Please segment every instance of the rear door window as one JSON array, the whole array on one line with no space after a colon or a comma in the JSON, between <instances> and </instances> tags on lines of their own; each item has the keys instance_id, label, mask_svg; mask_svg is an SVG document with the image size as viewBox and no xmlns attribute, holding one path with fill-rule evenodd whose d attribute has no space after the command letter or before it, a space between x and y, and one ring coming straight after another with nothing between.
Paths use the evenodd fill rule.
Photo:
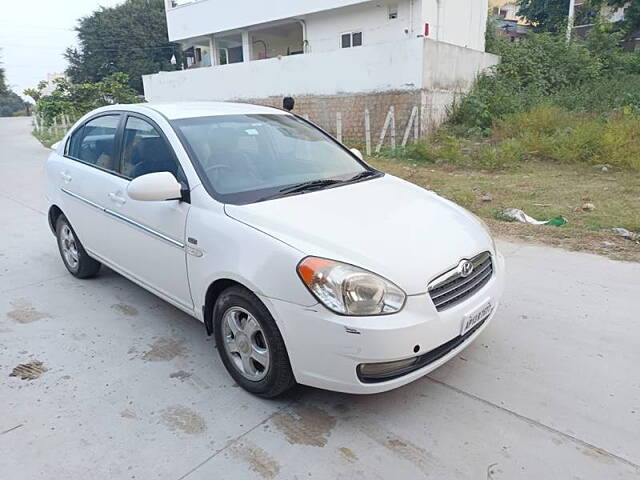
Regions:
<instances>
[{"instance_id":1,"label":"rear door window","mask_svg":"<svg viewBox=\"0 0 640 480\"><path fill-rule=\"evenodd\" d=\"M116 144L116 136L121 115L105 115L92 119L71 135L67 154L71 157L113 172L118 172L118 160Z\"/></svg>"}]
</instances>

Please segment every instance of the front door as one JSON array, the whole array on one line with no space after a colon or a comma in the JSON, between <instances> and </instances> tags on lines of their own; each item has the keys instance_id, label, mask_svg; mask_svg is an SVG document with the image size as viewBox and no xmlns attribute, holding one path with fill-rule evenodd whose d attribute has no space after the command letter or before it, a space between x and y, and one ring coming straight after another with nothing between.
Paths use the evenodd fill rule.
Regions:
<instances>
[{"instance_id":1,"label":"front door","mask_svg":"<svg viewBox=\"0 0 640 480\"><path fill-rule=\"evenodd\" d=\"M171 200L158 202L132 200L126 192L129 181L141 175L167 170L186 186L186 178L170 145L155 124L139 115L129 114L126 118L122 134L119 172L120 176L107 193L111 222L104 254L115 267L188 310L193 308L187 273L185 242L185 227L190 204L177 200Z\"/></svg>"}]
</instances>

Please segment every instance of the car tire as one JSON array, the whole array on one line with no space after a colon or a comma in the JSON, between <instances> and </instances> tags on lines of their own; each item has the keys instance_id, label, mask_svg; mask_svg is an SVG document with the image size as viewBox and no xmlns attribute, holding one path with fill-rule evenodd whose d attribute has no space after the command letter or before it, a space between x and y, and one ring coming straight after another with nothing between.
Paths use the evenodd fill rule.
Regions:
<instances>
[{"instance_id":1,"label":"car tire","mask_svg":"<svg viewBox=\"0 0 640 480\"><path fill-rule=\"evenodd\" d=\"M89 256L82 245L71 225L65 216L62 214L57 218L56 225L56 234L58 246L63 263L69 272L77 278L84 279L96 276L102 264Z\"/></svg>"},{"instance_id":2,"label":"car tire","mask_svg":"<svg viewBox=\"0 0 640 480\"><path fill-rule=\"evenodd\" d=\"M296 384L284 341L274 320L267 308L253 293L241 286L234 286L223 291L217 299L213 312L214 337L219 355L228 372L241 387L254 394L267 398L275 397L290 389Z\"/></svg>"}]
</instances>

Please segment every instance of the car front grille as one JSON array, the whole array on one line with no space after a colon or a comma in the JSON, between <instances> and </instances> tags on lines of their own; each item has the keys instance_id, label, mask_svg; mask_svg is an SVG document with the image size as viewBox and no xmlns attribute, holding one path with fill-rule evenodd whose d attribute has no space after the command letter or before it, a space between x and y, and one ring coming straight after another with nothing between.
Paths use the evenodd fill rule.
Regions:
<instances>
[{"instance_id":1,"label":"car front grille","mask_svg":"<svg viewBox=\"0 0 640 480\"><path fill-rule=\"evenodd\" d=\"M429 284L428 289L429 294L437 310L441 311L453 306L465 300L483 287L491 278L493 274L493 267L492 258L490 252L484 252L469 260L473 265L473 271L466 277L462 276L457 267L449 271L437 278Z\"/></svg>"}]
</instances>

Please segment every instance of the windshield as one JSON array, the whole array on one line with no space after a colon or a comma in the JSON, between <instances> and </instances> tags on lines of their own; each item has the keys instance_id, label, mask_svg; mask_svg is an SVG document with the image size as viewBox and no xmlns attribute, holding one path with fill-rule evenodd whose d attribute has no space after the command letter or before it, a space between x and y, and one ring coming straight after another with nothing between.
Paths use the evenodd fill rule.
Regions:
<instances>
[{"instance_id":1,"label":"windshield","mask_svg":"<svg viewBox=\"0 0 640 480\"><path fill-rule=\"evenodd\" d=\"M321 131L293 115L277 114L262 115L229 115L183 119L171 121L197 168L207 189L215 198L225 203L244 204L332 186L357 180L376 173Z\"/></svg>"}]
</instances>

